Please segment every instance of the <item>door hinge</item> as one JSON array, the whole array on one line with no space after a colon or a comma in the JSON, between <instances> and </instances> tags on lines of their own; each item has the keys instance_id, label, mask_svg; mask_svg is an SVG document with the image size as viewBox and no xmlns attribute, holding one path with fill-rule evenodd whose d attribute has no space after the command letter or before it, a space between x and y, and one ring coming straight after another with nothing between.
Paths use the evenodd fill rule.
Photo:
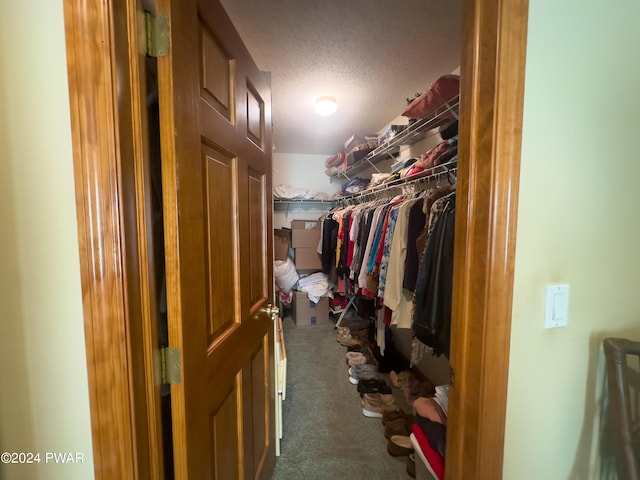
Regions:
<instances>
[{"instance_id":1,"label":"door hinge","mask_svg":"<svg viewBox=\"0 0 640 480\"><path fill-rule=\"evenodd\" d=\"M167 15L138 11L138 45L140 52L153 57L159 57L168 56L169 52L169 23Z\"/></svg>"},{"instance_id":2,"label":"door hinge","mask_svg":"<svg viewBox=\"0 0 640 480\"><path fill-rule=\"evenodd\" d=\"M455 369L452 367L450 367L450 380L449 382L450 386L455 387Z\"/></svg>"},{"instance_id":3,"label":"door hinge","mask_svg":"<svg viewBox=\"0 0 640 480\"><path fill-rule=\"evenodd\" d=\"M180 350L178 349L166 347L164 347L154 351L154 372L156 384L181 384L181 359Z\"/></svg>"}]
</instances>

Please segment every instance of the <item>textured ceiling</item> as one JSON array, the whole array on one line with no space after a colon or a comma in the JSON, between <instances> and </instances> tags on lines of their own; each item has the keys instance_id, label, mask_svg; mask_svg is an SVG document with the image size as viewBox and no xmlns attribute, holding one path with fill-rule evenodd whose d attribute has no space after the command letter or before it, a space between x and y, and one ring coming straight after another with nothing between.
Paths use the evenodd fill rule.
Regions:
<instances>
[{"instance_id":1,"label":"textured ceiling","mask_svg":"<svg viewBox=\"0 0 640 480\"><path fill-rule=\"evenodd\" d=\"M406 98L423 91L440 75L452 72L460 65L461 0L221 0L260 70L271 72L273 137L274 152L332 155L343 148L345 140L353 133L375 133L400 114L406 105ZM313 111L312 99L320 95L329 95L337 98L338 110L333 116L321 117Z\"/></svg>"}]
</instances>

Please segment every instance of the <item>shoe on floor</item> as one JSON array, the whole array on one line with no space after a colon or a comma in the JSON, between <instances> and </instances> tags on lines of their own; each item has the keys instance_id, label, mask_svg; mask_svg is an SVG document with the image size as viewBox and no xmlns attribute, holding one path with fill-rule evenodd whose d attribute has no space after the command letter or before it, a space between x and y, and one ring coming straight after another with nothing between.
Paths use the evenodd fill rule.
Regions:
<instances>
[{"instance_id":1,"label":"shoe on floor","mask_svg":"<svg viewBox=\"0 0 640 480\"><path fill-rule=\"evenodd\" d=\"M393 456L407 456L414 452L409 436L395 435L388 440L388 444L387 449L389 454Z\"/></svg>"},{"instance_id":2,"label":"shoe on floor","mask_svg":"<svg viewBox=\"0 0 640 480\"><path fill-rule=\"evenodd\" d=\"M390 439L392 436L397 435L409 436L411 433L411 425L406 422L403 418L399 418L387 423L385 426L384 432L385 438Z\"/></svg>"},{"instance_id":3,"label":"shoe on floor","mask_svg":"<svg viewBox=\"0 0 640 480\"><path fill-rule=\"evenodd\" d=\"M346 353L346 361L349 366L352 366L358 364L366 364L367 362L367 357L360 352L355 352L351 351Z\"/></svg>"},{"instance_id":4,"label":"shoe on floor","mask_svg":"<svg viewBox=\"0 0 640 480\"><path fill-rule=\"evenodd\" d=\"M348 371L349 375L349 381L353 384L357 384L361 380L368 380L376 378L377 374L377 369L374 365L368 364L357 364L350 367Z\"/></svg>"},{"instance_id":5,"label":"shoe on floor","mask_svg":"<svg viewBox=\"0 0 640 480\"><path fill-rule=\"evenodd\" d=\"M362 344L362 340L359 338L352 335L350 329L346 327L337 327L338 332L337 335L337 340L341 345L349 347Z\"/></svg>"},{"instance_id":6,"label":"shoe on floor","mask_svg":"<svg viewBox=\"0 0 640 480\"><path fill-rule=\"evenodd\" d=\"M362 380L358 382L358 387L357 389L360 394L373 393L391 394L392 392L391 388L388 385L383 379L371 379L367 380Z\"/></svg>"},{"instance_id":7,"label":"shoe on floor","mask_svg":"<svg viewBox=\"0 0 640 480\"><path fill-rule=\"evenodd\" d=\"M371 364L357 364L349 367L349 372L355 376L361 379L368 379L375 378L378 372L376 366Z\"/></svg>"},{"instance_id":8,"label":"shoe on floor","mask_svg":"<svg viewBox=\"0 0 640 480\"><path fill-rule=\"evenodd\" d=\"M362 398L362 412L364 416L374 418L382 418L384 412L388 410L394 410L397 408L394 402L390 402L389 396L382 396L379 394L364 394Z\"/></svg>"},{"instance_id":9,"label":"shoe on floor","mask_svg":"<svg viewBox=\"0 0 640 480\"><path fill-rule=\"evenodd\" d=\"M386 426L386 424L392 421L399 419L399 418L404 420L406 424L412 425L415 421L415 417L413 414L407 413L401 410L385 412L382 418L382 424Z\"/></svg>"},{"instance_id":10,"label":"shoe on floor","mask_svg":"<svg viewBox=\"0 0 640 480\"><path fill-rule=\"evenodd\" d=\"M406 470L408 475L412 478L416 478L415 453L412 453L408 456L407 461Z\"/></svg>"},{"instance_id":11,"label":"shoe on floor","mask_svg":"<svg viewBox=\"0 0 640 480\"><path fill-rule=\"evenodd\" d=\"M429 381L423 381L418 380L404 385L400 387L403 393L405 400L407 404L412 404L417 398L422 397L430 397L435 395L435 386Z\"/></svg>"},{"instance_id":12,"label":"shoe on floor","mask_svg":"<svg viewBox=\"0 0 640 480\"><path fill-rule=\"evenodd\" d=\"M409 385L415 382L415 375L410 371L406 370L398 373L394 371L390 371L390 379L393 386L400 388L405 385Z\"/></svg>"}]
</instances>

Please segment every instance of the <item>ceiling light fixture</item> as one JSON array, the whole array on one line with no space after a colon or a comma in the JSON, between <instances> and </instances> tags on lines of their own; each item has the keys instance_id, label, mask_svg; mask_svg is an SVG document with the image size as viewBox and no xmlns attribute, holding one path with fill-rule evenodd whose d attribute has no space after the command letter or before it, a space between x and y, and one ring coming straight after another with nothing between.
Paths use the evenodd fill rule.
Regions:
<instances>
[{"instance_id":1,"label":"ceiling light fixture","mask_svg":"<svg viewBox=\"0 0 640 480\"><path fill-rule=\"evenodd\" d=\"M334 113L337 109L336 98L329 96L320 96L315 101L315 111L320 115L324 116L328 116Z\"/></svg>"}]
</instances>

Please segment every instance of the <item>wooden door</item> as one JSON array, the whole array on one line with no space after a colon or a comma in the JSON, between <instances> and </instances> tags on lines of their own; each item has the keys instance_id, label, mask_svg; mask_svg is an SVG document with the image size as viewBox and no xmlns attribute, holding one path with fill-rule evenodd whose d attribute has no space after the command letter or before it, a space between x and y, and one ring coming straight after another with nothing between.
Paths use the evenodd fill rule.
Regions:
<instances>
[{"instance_id":1,"label":"wooden door","mask_svg":"<svg viewBox=\"0 0 640 480\"><path fill-rule=\"evenodd\" d=\"M181 349L182 381L171 387L173 441L176 479L270 479L275 465L273 363L273 324L265 308L273 294L272 282L271 207L271 118L270 91L218 0L158 0L158 13L169 16L170 55L158 59L158 70L169 337L170 347Z\"/></svg>"}]
</instances>

